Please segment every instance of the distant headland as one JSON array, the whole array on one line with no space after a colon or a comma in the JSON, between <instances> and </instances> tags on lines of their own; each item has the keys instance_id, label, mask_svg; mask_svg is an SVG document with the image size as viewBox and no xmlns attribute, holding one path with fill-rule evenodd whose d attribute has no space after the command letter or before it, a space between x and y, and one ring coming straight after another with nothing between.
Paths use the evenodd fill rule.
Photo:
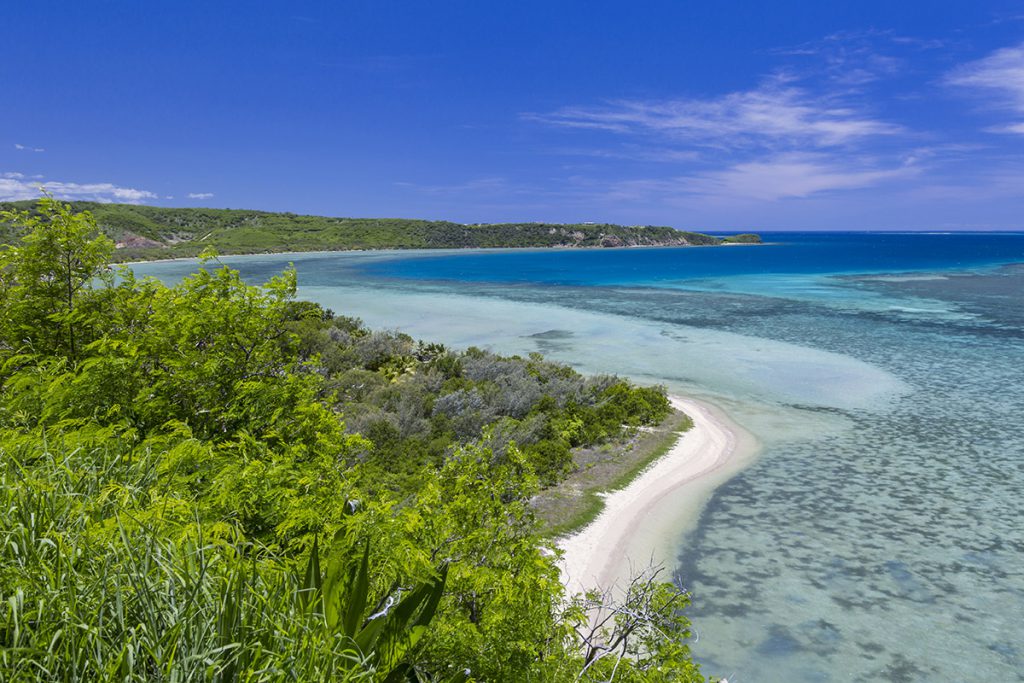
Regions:
<instances>
[{"instance_id":1,"label":"distant headland","mask_svg":"<svg viewBox=\"0 0 1024 683\"><path fill-rule=\"evenodd\" d=\"M238 254L385 249L660 247L761 243L759 235L749 233L720 237L661 226L627 226L598 223L557 224L545 223L460 224L455 222L388 218L341 218L234 209L170 208L141 205L70 202L75 211L90 210L100 227L117 243L116 261L147 260L197 256L209 246L221 254ZM31 208L32 202L0 203L0 209ZM0 243L10 239L5 226L0 226Z\"/></svg>"}]
</instances>

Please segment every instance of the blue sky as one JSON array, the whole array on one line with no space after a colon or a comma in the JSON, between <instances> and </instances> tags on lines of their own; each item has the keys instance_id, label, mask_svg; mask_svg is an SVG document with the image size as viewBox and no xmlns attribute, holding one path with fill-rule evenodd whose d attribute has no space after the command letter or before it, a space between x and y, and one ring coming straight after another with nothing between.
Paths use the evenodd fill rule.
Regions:
<instances>
[{"instance_id":1,"label":"blue sky","mask_svg":"<svg viewBox=\"0 0 1024 683\"><path fill-rule=\"evenodd\" d=\"M998 1L690 2L517 1L153 2L10 3L3 11L5 54L0 63L0 199L33 197L40 183L59 196L165 205L252 208L332 215L417 217L463 221L605 221L696 229L1024 229L1024 4Z\"/></svg>"}]
</instances>

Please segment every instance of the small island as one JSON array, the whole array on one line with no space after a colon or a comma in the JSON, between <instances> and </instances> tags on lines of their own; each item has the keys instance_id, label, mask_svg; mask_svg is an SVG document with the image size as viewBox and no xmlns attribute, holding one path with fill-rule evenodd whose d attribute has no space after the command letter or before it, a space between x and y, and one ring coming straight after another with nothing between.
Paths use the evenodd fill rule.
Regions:
<instances>
[{"instance_id":1,"label":"small island","mask_svg":"<svg viewBox=\"0 0 1024 683\"><path fill-rule=\"evenodd\" d=\"M476 224L397 218L343 218L231 209L179 208L88 202L71 202L74 212L90 211L100 228L117 244L114 261L149 260L197 256L209 246L221 254L241 254L388 249L535 248L596 248L707 246L760 243L760 236L749 233L720 237L662 226L626 226L602 223L557 224L540 222ZM0 211L32 209L32 202L0 203ZM11 227L0 225L0 242L12 242Z\"/></svg>"}]
</instances>

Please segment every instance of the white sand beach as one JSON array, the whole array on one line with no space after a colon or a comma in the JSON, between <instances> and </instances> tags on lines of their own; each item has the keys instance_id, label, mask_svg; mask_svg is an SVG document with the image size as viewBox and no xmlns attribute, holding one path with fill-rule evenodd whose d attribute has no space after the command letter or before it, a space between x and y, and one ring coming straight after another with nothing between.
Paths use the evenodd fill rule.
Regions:
<instances>
[{"instance_id":1,"label":"white sand beach","mask_svg":"<svg viewBox=\"0 0 1024 683\"><path fill-rule=\"evenodd\" d=\"M593 522L581 530L557 541L564 553L560 561L563 581L570 593L594 589L621 588L633 574L653 564L674 568L679 544L685 532L694 526L704 504L713 490L751 461L757 451L757 442L749 433L734 423L718 408L693 399L671 396L672 406L692 417L693 427L684 433L669 452L653 463L626 487L605 495L605 508Z\"/></svg>"}]
</instances>

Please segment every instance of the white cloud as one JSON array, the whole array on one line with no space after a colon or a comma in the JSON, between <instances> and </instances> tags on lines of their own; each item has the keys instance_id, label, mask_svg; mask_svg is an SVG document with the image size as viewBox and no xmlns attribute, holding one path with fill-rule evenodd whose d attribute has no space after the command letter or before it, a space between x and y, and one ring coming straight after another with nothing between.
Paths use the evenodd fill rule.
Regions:
<instances>
[{"instance_id":1,"label":"white cloud","mask_svg":"<svg viewBox=\"0 0 1024 683\"><path fill-rule=\"evenodd\" d=\"M910 162L891 168L880 167L869 160L839 162L825 154L789 153L763 159L735 163L725 168L662 179L635 179L615 182L606 187L584 185L593 199L602 199L614 202L689 204L696 202L770 202L789 199L800 199L824 193L865 188L910 178L920 171Z\"/></svg>"},{"instance_id":2,"label":"white cloud","mask_svg":"<svg viewBox=\"0 0 1024 683\"><path fill-rule=\"evenodd\" d=\"M677 156L667 162L688 165L689 169L669 176L623 180L607 184L603 198L625 202L662 202L672 204L729 199L769 202L868 187L920 173L914 154L893 152L908 130L880 119L853 105L848 95L839 95L835 89L813 91L784 76L774 76L756 88L712 98L614 102L603 107L572 107L532 118L561 127L591 129L627 136L644 136L648 147L658 147ZM886 143L890 156L888 160L863 153L881 137L896 138L894 143ZM876 73L885 70L876 64Z\"/></svg>"},{"instance_id":3,"label":"white cloud","mask_svg":"<svg viewBox=\"0 0 1024 683\"><path fill-rule=\"evenodd\" d=\"M1000 109L1009 110L1024 115L1024 43L1015 47L1002 48L981 59L961 65L947 75L946 82L951 85L970 88L992 96L991 104ZM1024 121L987 128L991 132L1024 134Z\"/></svg>"},{"instance_id":4,"label":"white cloud","mask_svg":"<svg viewBox=\"0 0 1024 683\"><path fill-rule=\"evenodd\" d=\"M866 85L885 79L903 76L914 69L918 54L924 51L939 49L945 45L943 41L896 34L890 30L870 29L834 32L819 39L770 51L771 53L790 57L802 74L822 76L836 85L849 91L863 91Z\"/></svg>"},{"instance_id":5,"label":"white cloud","mask_svg":"<svg viewBox=\"0 0 1024 683\"><path fill-rule=\"evenodd\" d=\"M214 197L214 193L202 192L204 193L190 193L186 196L191 199L206 199Z\"/></svg>"},{"instance_id":6,"label":"white cloud","mask_svg":"<svg viewBox=\"0 0 1024 683\"><path fill-rule=\"evenodd\" d=\"M1009 98L1016 108L1024 110L1024 44L1016 47L999 49L986 57L957 67L948 75L947 80L950 84L994 90Z\"/></svg>"},{"instance_id":7,"label":"white cloud","mask_svg":"<svg viewBox=\"0 0 1024 683\"><path fill-rule=\"evenodd\" d=\"M532 119L563 127L602 130L619 133L652 134L680 142L718 147L741 148L754 146L819 148L843 145L872 136L892 135L904 132L901 127L871 117L827 96L817 96L802 88L789 84L785 78L773 78L756 89L731 93L712 99L679 99L655 101L626 100L613 102L603 107L569 107L544 115L526 115Z\"/></svg>"},{"instance_id":8,"label":"white cloud","mask_svg":"<svg viewBox=\"0 0 1024 683\"><path fill-rule=\"evenodd\" d=\"M44 148L31 147L17 143L14 144L15 149L23 151L30 151L39 153L41 152L45 152Z\"/></svg>"},{"instance_id":9,"label":"white cloud","mask_svg":"<svg viewBox=\"0 0 1024 683\"><path fill-rule=\"evenodd\" d=\"M0 201L32 200L41 196L41 188L60 199L93 201L108 203L116 202L136 204L158 197L154 192L115 185L110 183L81 183L37 180L30 182L25 181L23 175L15 173L5 173L0 179Z\"/></svg>"},{"instance_id":10,"label":"white cloud","mask_svg":"<svg viewBox=\"0 0 1024 683\"><path fill-rule=\"evenodd\" d=\"M517 188L508 183L504 178L495 177L473 179L458 183L442 185L424 185L407 182L396 182L395 185L411 189L424 194L433 195L453 195L472 194L472 195L516 192Z\"/></svg>"},{"instance_id":11,"label":"white cloud","mask_svg":"<svg viewBox=\"0 0 1024 683\"><path fill-rule=\"evenodd\" d=\"M738 163L728 168L684 179L682 190L687 193L711 197L739 198L768 201L790 198L801 198L824 192L857 189L916 175L919 170L911 165L889 168L839 163L822 155L802 154L788 154L769 159Z\"/></svg>"},{"instance_id":12,"label":"white cloud","mask_svg":"<svg viewBox=\"0 0 1024 683\"><path fill-rule=\"evenodd\" d=\"M599 159L623 160L647 162L672 163L699 161L700 155L696 150L680 150L668 148L662 145L639 145L623 144L610 148L564 147L555 147L548 150L551 154Z\"/></svg>"},{"instance_id":13,"label":"white cloud","mask_svg":"<svg viewBox=\"0 0 1024 683\"><path fill-rule=\"evenodd\" d=\"M692 97L625 99L570 105L549 112L524 114L522 118L567 131L593 131L590 135L578 135L588 146L557 153L610 159L625 158L635 163L615 167L593 160L577 167L582 177L568 180L567 196L614 205L682 207L720 211L734 201L752 207L817 200L833 202L843 193L905 193L919 183L920 179L972 152L909 128L879 113L886 100L878 97L874 83L888 79L901 79L900 94L916 93L918 53L942 47L941 43L879 31L835 34L776 54L792 57L786 69L767 76L754 88ZM646 162L647 172L635 169Z\"/></svg>"},{"instance_id":14,"label":"white cloud","mask_svg":"<svg viewBox=\"0 0 1024 683\"><path fill-rule=\"evenodd\" d=\"M1019 134L1024 135L1024 122L1019 122L997 126L992 126L985 129L987 132L1004 133Z\"/></svg>"}]
</instances>

